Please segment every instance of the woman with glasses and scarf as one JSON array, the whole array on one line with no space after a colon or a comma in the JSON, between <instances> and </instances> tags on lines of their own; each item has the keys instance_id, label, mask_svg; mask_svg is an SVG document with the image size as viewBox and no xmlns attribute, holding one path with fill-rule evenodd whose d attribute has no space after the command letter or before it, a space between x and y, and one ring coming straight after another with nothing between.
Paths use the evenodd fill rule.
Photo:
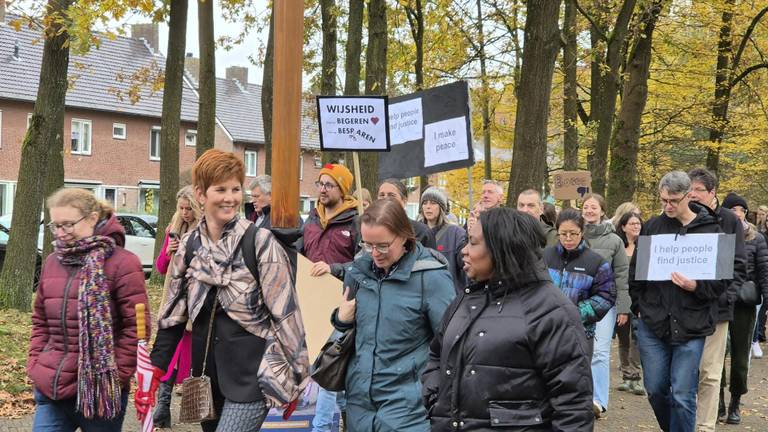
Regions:
<instances>
[{"instance_id":1,"label":"woman with glasses and scarf","mask_svg":"<svg viewBox=\"0 0 768 432\"><path fill-rule=\"evenodd\" d=\"M429 413L433 431L592 431L594 422L591 406L592 399L589 356L585 334L579 323L579 312L552 284L542 257L542 248L547 241L540 223L529 215L507 208L494 208L481 213L478 222L469 230L469 241L462 251L464 270L472 281L450 306L430 347L429 361L423 376L423 401Z\"/></svg>"},{"instance_id":2,"label":"woman with glasses and scarf","mask_svg":"<svg viewBox=\"0 0 768 432\"><path fill-rule=\"evenodd\" d=\"M394 200L385 199L374 202L361 217L361 253L346 269L344 282L346 299L333 314L332 321L335 328L343 332L355 326L355 353L349 364L346 377L347 414L347 430L383 432L387 431L425 432L430 429L427 414L421 402L421 387L418 379L427 361L429 344L437 330L445 310L454 297L453 281L444 257L436 251L424 247L417 242L409 220L401 204Z\"/></svg>"},{"instance_id":3,"label":"woman with glasses and scarf","mask_svg":"<svg viewBox=\"0 0 768 432\"><path fill-rule=\"evenodd\" d=\"M125 233L112 208L97 199L91 192L81 189L60 189L47 199L51 222L48 226L54 235L54 253L48 256L44 265L34 304L32 333L26 371L33 384L36 409L32 430L36 432L85 430L121 431L131 382L136 366L137 333L134 306L139 303L148 304L142 267L138 257L124 249Z\"/></svg>"}]
</instances>

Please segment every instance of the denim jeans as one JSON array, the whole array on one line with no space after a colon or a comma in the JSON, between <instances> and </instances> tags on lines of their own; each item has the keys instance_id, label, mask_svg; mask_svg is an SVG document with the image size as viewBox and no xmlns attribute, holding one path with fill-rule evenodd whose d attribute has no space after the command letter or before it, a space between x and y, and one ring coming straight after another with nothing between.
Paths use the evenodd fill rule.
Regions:
<instances>
[{"instance_id":1,"label":"denim jeans","mask_svg":"<svg viewBox=\"0 0 768 432\"><path fill-rule=\"evenodd\" d=\"M694 432L696 424L696 401L698 382L699 366L704 346L705 338L695 338L682 343L671 343L660 340L645 324L641 317L634 322L643 371L643 379L650 403L660 427L667 432Z\"/></svg>"},{"instance_id":2,"label":"denim jeans","mask_svg":"<svg viewBox=\"0 0 768 432\"><path fill-rule=\"evenodd\" d=\"M591 361L591 366L593 382L593 399L599 403L603 408L608 409L610 382L610 355L612 338L616 321L616 308L612 307L608 312L596 325L595 334L594 348Z\"/></svg>"},{"instance_id":3,"label":"denim jeans","mask_svg":"<svg viewBox=\"0 0 768 432\"><path fill-rule=\"evenodd\" d=\"M313 427L312 432L329 432L333 430L337 430L334 425L334 416L335 415L337 403L341 411L345 411L346 407L346 398L344 392L331 392L319 387L316 405L315 417L312 422Z\"/></svg>"},{"instance_id":4,"label":"denim jeans","mask_svg":"<svg viewBox=\"0 0 768 432\"><path fill-rule=\"evenodd\" d=\"M76 398L61 400L52 400L35 389L34 396L36 407L32 431L37 432L73 432L79 428L84 432L121 432L128 398L128 390L123 390L121 397L122 409L115 419L85 419L76 409Z\"/></svg>"}]
</instances>

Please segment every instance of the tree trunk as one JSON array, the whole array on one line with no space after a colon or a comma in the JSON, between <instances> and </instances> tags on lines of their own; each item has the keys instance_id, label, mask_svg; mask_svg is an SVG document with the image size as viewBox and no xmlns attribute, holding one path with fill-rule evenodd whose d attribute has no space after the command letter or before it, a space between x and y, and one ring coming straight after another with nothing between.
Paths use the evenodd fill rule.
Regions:
<instances>
[{"instance_id":1,"label":"tree trunk","mask_svg":"<svg viewBox=\"0 0 768 432\"><path fill-rule=\"evenodd\" d=\"M597 121L597 132L592 153L588 159L589 168L592 174L592 191L599 194L604 194L606 185L606 171L608 160L608 153L616 108L616 98L619 90L620 74L620 67L624 53L625 42L631 17L637 0L624 0L612 31L606 40L607 46L604 65L598 65L601 76L599 80L598 104L592 106L592 119ZM595 101L594 86L591 100ZM593 68L593 76L595 72Z\"/></svg>"},{"instance_id":2,"label":"tree trunk","mask_svg":"<svg viewBox=\"0 0 768 432\"><path fill-rule=\"evenodd\" d=\"M578 95L577 88L578 84L577 77L578 60L577 55L577 38L576 29L577 11L573 0L565 0L565 8L563 27L563 34L565 42L563 49L562 67L564 72L564 98L563 102L564 134L563 146L564 156L564 170L571 171L578 169L578 158L579 140L577 123L578 119ZM570 207L570 200L564 200L563 207Z\"/></svg>"},{"instance_id":3,"label":"tree trunk","mask_svg":"<svg viewBox=\"0 0 768 432\"><path fill-rule=\"evenodd\" d=\"M362 36L364 9L364 0L349 0L349 15L348 22L347 41L345 51L345 78L344 95L360 95ZM352 164L353 157L351 152L345 152L345 162L353 173Z\"/></svg>"},{"instance_id":4,"label":"tree trunk","mask_svg":"<svg viewBox=\"0 0 768 432\"><path fill-rule=\"evenodd\" d=\"M199 158L206 150L214 148L216 123L216 86L214 21L213 0L198 0L198 22L200 61L199 76L199 103L196 154Z\"/></svg>"},{"instance_id":5,"label":"tree trunk","mask_svg":"<svg viewBox=\"0 0 768 432\"><path fill-rule=\"evenodd\" d=\"M272 122L274 63L274 8L272 8L270 22L268 37L268 41L265 55L262 84L261 104L264 129L265 165L265 174L271 175L272 145Z\"/></svg>"},{"instance_id":6,"label":"tree trunk","mask_svg":"<svg viewBox=\"0 0 768 432\"><path fill-rule=\"evenodd\" d=\"M637 183L636 170L639 147L640 126L648 94L648 84L649 72L652 56L652 38L656 23L662 7L663 0L656 0L646 8L641 21L644 27L638 36L628 59L629 76L625 86L613 140L611 144L611 156L608 187L608 213L612 213L619 204L633 199Z\"/></svg>"},{"instance_id":7,"label":"tree trunk","mask_svg":"<svg viewBox=\"0 0 768 432\"><path fill-rule=\"evenodd\" d=\"M491 145L489 87L487 72L485 45L485 36L484 31L482 5L481 0L476 0L477 14L478 40L478 55L480 66L481 93L480 98L482 122L482 128L484 155L484 173L485 179L492 179L492 158Z\"/></svg>"},{"instance_id":8,"label":"tree trunk","mask_svg":"<svg viewBox=\"0 0 768 432\"><path fill-rule=\"evenodd\" d=\"M321 10L322 44L321 85L321 95L336 95L337 63L337 26L336 5L335 0L320 0L320 6ZM344 156L342 152L327 151L322 153L322 159L323 163L327 163L338 160Z\"/></svg>"},{"instance_id":9,"label":"tree trunk","mask_svg":"<svg viewBox=\"0 0 768 432\"><path fill-rule=\"evenodd\" d=\"M47 184L46 177L39 174L46 172L52 148L63 149L65 98L68 86L69 36L59 19L51 19L45 31L43 52L38 91L31 122L23 143L13 210L13 226L8 243L4 263L0 277L0 309L12 308L27 311L31 308L33 280L36 266L37 246L41 211ZM49 0L47 8L48 16L61 16L75 0Z\"/></svg>"},{"instance_id":10,"label":"tree trunk","mask_svg":"<svg viewBox=\"0 0 768 432\"><path fill-rule=\"evenodd\" d=\"M365 94L370 95L386 95L387 63L387 9L386 0L370 0L368 12L368 41L366 54ZM374 152L366 152L360 155L362 186L375 194L378 184L378 154Z\"/></svg>"},{"instance_id":11,"label":"tree trunk","mask_svg":"<svg viewBox=\"0 0 768 432\"><path fill-rule=\"evenodd\" d=\"M424 14L422 0L415 0L414 6L409 2L403 5L407 16L412 36L414 40L416 53L414 62L415 84L416 90L421 92L424 88ZM419 178L420 192L423 193L429 186L429 176L422 174Z\"/></svg>"},{"instance_id":12,"label":"tree trunk","mask_svg":"<svg viewBox=\"0 0 768 432\"><path fill-rule=\"evenodd\" d=\"M527 6L527 16L524 33L523 59L515 126L515 139L514 143L507 202L507 206L514 206L518 193L528 188L540 189L547 177L546 164L548 119L552 80L555 62L560 45L560 37L558 23L560 0L541 1L529 0Z\"/></svg>"},{"instance_id":13,"label":"tree trunk","mask_svg":"<svg viewBox=\"0 0 768 432\"><path fill-rule=\"evenodd\" d=\"M726 0L721 20L721 26L719 35L715 85L714 103L712 108L713 126L709 132L709 140L711 145L707 152L706 167L717 175L719 169L719 163L722 140L726 127L731 90L730 83L731 69L736 65L730 65L731 61L733 48L732 35L733 11L735 0Z\"/></svg>"},{"instance_id":14,"label":"tree trunk","mask_svg":"<svg viewBox=\"0 0 768 432\"><path fill-rule=\"evenodd\" d=\"M176 208L176 194L179 188L179 153L180 119L183 79L188 0L171 0L170 7L169 33L176 36L168 39L163 98L160 140L160 189L158 219L154 256L158 255L165 237L165 228L170 222ZM152 276L154 281L159 281L162 277L155 271Z\"/></svg>"}]
</instances>

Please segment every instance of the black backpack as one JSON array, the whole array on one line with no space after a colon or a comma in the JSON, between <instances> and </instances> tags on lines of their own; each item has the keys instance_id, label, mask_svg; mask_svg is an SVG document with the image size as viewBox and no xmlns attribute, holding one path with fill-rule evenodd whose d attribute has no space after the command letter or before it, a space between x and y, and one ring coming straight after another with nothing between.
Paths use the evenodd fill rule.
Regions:
<instances>
[{"instance_id":1,"label":"black backpack","mask_svg":"<svg viewBox=\"0 0 768 432\"><path fill-rule=\"evenodd\" d=\"M297 240L301 237L301 232L295 228L271 228L269 230L276 238L288 256L291 270L291 278L294 285L296 281L297 259L297 251L294 245ZM250 224L241 239L237 247L242 249L243 259L245 264L257 282L260 282L258 266L258 262L255 251L255 236L260 228L254 224ZM202 244L196 229L189 237L186 243L186 247L184 259L185 267L189 266L197 250Z\"/></svg>"}]
</instances>

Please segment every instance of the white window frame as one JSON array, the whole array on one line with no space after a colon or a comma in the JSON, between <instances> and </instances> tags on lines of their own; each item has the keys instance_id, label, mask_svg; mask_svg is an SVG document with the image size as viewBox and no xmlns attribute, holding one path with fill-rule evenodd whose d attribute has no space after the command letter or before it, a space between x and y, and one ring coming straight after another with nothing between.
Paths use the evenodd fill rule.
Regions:
<instances>
[{"instance_id":1,"label":"white window frame","mask_svg":"<svg viewBox=\"0 0 768 432\"><path fill-rule=\"evenodd\" d=\"M186 147L196 147L197 139L197 130L188 129L185 133L185 137L184 141ZM191 136L194 137L192 144L189 143L189 139L187 139Z\"/></svg>"},{"instance_id":2,"label":"white window frame","mask_svg":"<svg viewBox=\"0 0 768 432\"><path fill-rule=\"evenodd\" d=\"M153 126L150 130L149 141L149 161L160 161L161 134L161 126ZM158 134L157 152L158 152L157 156L153 156L152 151L152 138L154 132L157 132Z\"/></svg>"},{"instance_id":3,"label":"white window frame","mask_svg":"<svg viewBox=\"0 0 768 432\"><path fill-rule=\"evenodd\" d=\"M32 120L33 113L29 113L27 114L27 118L26 129L28 130L31 124L31 120Z\"/></svg>"},{"instance_id":4,"label":"white window frame","mask_svg":"<svg viewBox=\"0 0 768 432\"><path fill-rule=\"evenodd\" d=\"M118 139L123 140L127 139L127 127L125 123L113 123L112 126L112 135L113 139ZM122 135L114 133L116 128L122 128Z\"/></svg>"},{"instance_id":5,"label":"white window frame","mask_svg":"<svg viewBox=\"0 0 768 432\"><path fill-rule=\"evenodd\" d=\"M114 209L117 209L117 201L119 192L119 188L115 186L102 186L101 191L101 198L103 199L113 206ZM107 190L111 190L109 189L114 190L114 193L113 200L108 200L106 194L107 196Z\"/></svg>"},{"instance_id":6,"label":"white window frame","mask_svg":"<svg viewBox=\"0 0 768 432\"><path fill-rule=\"evenodd\" d=\"M91 120L84 119L72 118L71 122L70 139L70 143L69 147L72 155L91 155L92 151L93 128ZM77 122L81 125L78 129L78 150L72 149L71 140L72 133L75 132L75 125ZM88 138L87 142L83 142L80 135L82 135L82 126L88 125Z\"/></svg>"},{"instance_id":7,"label":"white window frame","mask_svg":"<svg viewBox=\"0 0 768 432\"><path fill-rule=\"evenodd\" d=\"M257 176L258 168L258 151L245 150L244 155L244 160L246 171L245 175L249 177L253 177ZM252 163L249 163L249 157L253 158L252 159Z\"/></svg>"}]
</instances>

